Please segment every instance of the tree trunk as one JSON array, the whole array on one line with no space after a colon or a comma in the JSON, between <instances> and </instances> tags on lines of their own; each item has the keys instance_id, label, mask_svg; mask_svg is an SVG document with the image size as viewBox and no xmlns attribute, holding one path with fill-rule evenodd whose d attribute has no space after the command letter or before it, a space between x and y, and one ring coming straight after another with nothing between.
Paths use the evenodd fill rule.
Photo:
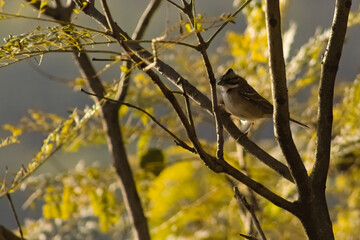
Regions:
<instances>
[{"instance_id":1,"label":"tree trunk","mask_svg":"<svg viewBox=\"0 0 360 240\"><path fill-rule=\"evenodd\" d=\"M334 238L331 219L330 218L326 200L325 194L315 194L311 201L307 202L299 203L298 217L300 220L306 232L308 239L313 240L333 240Z\"/></svg>"},{"instance_id":2,"label":"tree trunk","mask_svg":"<svg viewBox=\"0 0 360 240\"><path fill-rule=\"evenodd\" d=\"M127 212L131 221L134 235L132 239L146 240L150 239L149 231L147 222L136 187L136 186L127 157L126 152L122 138L122 135L118 117L118 106L112 103L108 102L102 107L103 115L103 126L106 132L109 151L112 155L113 159L113 164L120 179L121 189Z\"/></svg>"},{"instance_id":3,"label":"tree trunk","mask_svg":"<svg viewBox=\"0 0 360 240\"><path fill-rule=\"evenodd\" d=\"M133 228L133 239L145 240L149 240L150 236L146 218L144 214L140 199L137 191L136 186L128 160L122 136L118 115L119 105L107 101L101 108L103 129L105 130L109 151L112 154L113 164L120 179L121 190L127 212ZM97 77L96 73L87 55L74 52L74 55L80 71L83 78L87 80L89 86L93 92L100 96L104 95L104 89L100 81ZM94 100L98 102L99 98Z\"/></svg>"}]
</instances>

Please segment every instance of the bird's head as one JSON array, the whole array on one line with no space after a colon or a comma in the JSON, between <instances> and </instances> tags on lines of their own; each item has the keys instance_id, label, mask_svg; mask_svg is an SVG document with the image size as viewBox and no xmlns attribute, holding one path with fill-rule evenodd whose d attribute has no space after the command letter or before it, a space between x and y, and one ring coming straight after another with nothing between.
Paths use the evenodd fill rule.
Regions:
<instances>
[{"instance_id":1,"label":"bird's head","mask_svg":"<svg viewBox=\"0 0 360 240\"><path fill-rule=\"evenodd\" d=\"M229 89L239 87L241 84L246 83L246 80L241 77L234 72L233 69L229 68L223 76L221 76L219 82L216 84L225 89Z\"/></svg>"}]
</instances>

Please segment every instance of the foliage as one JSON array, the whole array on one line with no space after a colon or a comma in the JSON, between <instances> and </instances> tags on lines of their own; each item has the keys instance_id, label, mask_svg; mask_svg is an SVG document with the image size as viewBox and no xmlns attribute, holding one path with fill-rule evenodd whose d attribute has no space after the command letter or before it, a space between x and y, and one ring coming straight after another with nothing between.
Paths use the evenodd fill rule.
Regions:
<instances>
[{"instance_id":1,"label":"foliage","mask_svg":"<svg viewBox=\"0 0 360 240\"><path fill-rule=\"evenodd\" d=\"M186 161L173 164L164 170L153 182L148 191L148 196L150 201L149 212L150 225L152 226L152 234L155 239L163 239L169 236L181 236L187 239L194 237L198 239L207 239L210 237L213 239L224 239L225 236L229 237L236 236L236 231L234 232L230 226L235 226L235 222L229 222L228 220L236 209L235 205L230 203L232 194L230 186L224 181L223 177L211 173L202 167L200 162L196 161Z\"/></svg>"},{"instance_id":2,"label":"foliage","mask_svg":"<svg viewBox=\"0 0 360 240\"><path fill-rule=\"evenodd\" d=\"M61 121L59 125L52 131L50 133L45 140L40 150L30 162L27 167L23 166L16 174L13 180L11 180L10 186L6 186L6 181L1 183L1 189L0 196L3 196L7 193L13 191L29 176L53 155L57 151L66 143L70 142L86 122L90 117L97 113L96 106L91 109L87 109L86 114L80 118L78 114L76 108L67 120ZM9 127L11 126L6 124L7 128L16 129L21 129L14 127ZM33 117L38 115L34 114Z\"/></svg>"},{"instance_id":3,"label":"foliage","mask_svg":"<svg viewBox=\"0 0 360 240\"><path fill-rule=\"evenodd\" d=\"M340 239L354 239L351 237L360 235L358 226L360 219L360 202L359 200L360 194L359 190L360 158L359 146L360 132L358 128L360 113L359 109L360 105L360 76L358 75L354 82L348 85L344 92L344 97L342 101L337 104L334 110L334 136L332 152L332 166L330 192L332 197L336 199L336 206L334 206L333 213L336 217L334 228L336 237Z\"/></svg>"},{"instance_id":4,"label":"foliage","mask_svg":"<svg viewBox=\"0 0 360 240\"><path fill-rule=\"evenodd\" d=\"M5 44L0 47L0 68L16 62L30 58L43 55L52 52L61 52L72 51L76 49L80 51L84 50L84 46L89 45L102 44L112 42L104 34L98 31L86 29L79 30L72 25L67 25L63 26L52 26L44 29L38 25L33 31L15 36L16 35L9 35L9 37L5 39ZM97 41L99 36L106 41L103 42ZM9 14L0 13L3 17L7 17Z\"/></svg>"},{"instance_id":5,"label":"foliage","mask_svg":"<svg viewBox=\"0 0 360 240\"><path fill-rule=\"evenodd\" d=\"M30 178L22 184L22 188L32 190L37 198L30 197L26 204L28 206L36 206L41 204L44 218L37 221L31 220L26 221L25 226L26 231L28 231L30 239L38 239L42 236L48 239L52 238L56 236L62 239L84 239L84 237L94 239L102 238L116 234L128 235L128 225L124 217L126 214L123 204L119 204L120 194L120 187L113 169L102 169L95 165L89 167L85 167L83 162L79 162L73 171L56 176L56 178L48 174ZM72 229L65 232L60 230L64 228ZM42 228L40 224L44 224Z\"/></svg>"}]
</instances>

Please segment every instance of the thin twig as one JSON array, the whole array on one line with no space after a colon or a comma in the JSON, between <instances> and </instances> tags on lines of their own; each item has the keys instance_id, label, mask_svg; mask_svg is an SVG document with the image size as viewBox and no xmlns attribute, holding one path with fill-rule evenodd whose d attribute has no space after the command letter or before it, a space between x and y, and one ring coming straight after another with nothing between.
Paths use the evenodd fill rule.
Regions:
<instances>
[{"instance_id":1,"label":"thin twig","mask_svg":"<svg viewBox=\"0 0 360 240\"><path fill-rule=\"evenodd\" d=\"M253 240L257 240L259 239L255 238L252 236L247 235L239 233L241 234L238 234L242 237L246 238L244 239Z\"/></svg>"},{"instance_id":2,"label":"thin twig","mask_svg":"<svg viewBox=\"0 0 360 240\"><path fill-rule=\"evenodd\" d=\"M15 181L12 182L12 186L8 189L4 190L5 191L0 192L0 199L7 194L13 191L19 187L22 182L23 182L29 177L38 169L45 163L58 151L62 148L63 144L64 143L62 143L57 146L56 147L46 158L42 159L41 160L31 171L25 171L27 170L23 167L22 170L25 170L24 174L20 177L19 176L19 180Z\"/></svg>"},{"instance_id":3,"label":"thin twig","mask_svg":"<svg viewBox=\"0 0 360 240\"><path fill-rule=\"evenodd\" d=\"M7 16L16 18L20 18L32 20L39 21L55 23L62 25L67 25L71 24L71 26L77 27L82 29L87 30L98 33L106 35L106 32L98 30L99 29L94 29L76 24L72 23L67 22L69 21L59 20L54 20L46 18L40 18L27 16L14 14L2 12L0 12L0 16ZM51 17L53 16L46 14L47 15Z\"/></svg>"},{"instance_id":4,"label":"thin twig","mask_svg":"<svg viewBox=\"0 0 360 240\"><path fill-rule=\"evenodd\" d=\"M150 20L160 5L161 1L162 0L152 0L144 11L132 35L132 40L133 38L135 42L136 41L142 38L149 24ZM119 89L117 94L116 95L115 99L120 101L124 101L128 92L128 91L130 84L130 78L132 71L127 71L124 75L122 80L121 80ZM133 66L132 62L128 61L125 65L127 69L131 69Z\"/></svg>"},{"instance_id":5,"label":"thin twig","mask_svg":"<svg viewBox=\"0 0 360 240\"><path fill-rule=\"evenodd\" d=\"M13 203L12 199L9 193L6 193L6 195L11 206L11 208L15 218L19 231L21 239L23 240L24 238L23 233L20 222L18 218L18 216L16 212L15 207Z\"/></svg>"},{"instance_id":6,"label":"thin twig","mask_svg":"<svg viewBox=\"0 0 360 240\"><path fill-rule=\"evenodd\" d=\"M56 49L52 50L44 50L38 51L40 50L28 52L15 53L13 54L14 56L29 55L31 54L30 58L31 57L37 56L43 54L52 53L56 52L57 53L71 53L74 51L72 50L65 50L60 49ZM119 56L121 55L121 53L113 51L94 50L86 50L82 49L79 53L98 53L105 54L103 53L109 54L113 54ZM116 60L126 61L130 61L120 58ZM71 48L73 47L69 46L65 48Z\"/></svg>"},{"instance_id":7,"label":"thin twig","mask_svg":"<svg viewBox=\"0 0 360 240\"><path fill-rule=\"evenodd\" d=\"M244 7L252 1L253 0L247 0L244 4L240 6L237 10L228 17L229 19L229 21L225 21L215 32L206 42L207 48L213 40L222 29L230 22L231 22L232 18L236 16L243 8L246 8Z\"/></svg>"},{"instance_id":8,"label":"thin twig","mask_svg":"<svg viewBox=\"0 0 360 240\"><path fill-rule=\"evenodd\" d=\"M109 27L110 32L111 36L113 33L114 35L115 23L113 19L109 8L106 0L100 0L104 13L105 16Z\"/></svg>"},{"instance_id":9,"label":"thin twig","mask_svg":"<svg viewBox=\"0 0 360 240\"><path fill-rule=\"evenodd\" d=\"M174 44L188 47L193 49L197 49L199 47L183 42L168 40L158 40L157 43L170 44ZM135 43L152 43L153 40L124 40L124 42Z\"/></svg>"},{"instance_id":10,"label":"thin twig","mask_svg":"<svg viewBox=\"0 0 360 240\"><path fill-rule=\"evenodd\" d=\"M224 169L222 165L220 165L216 158L206 152L189 122L181 106L170 89L167 88L165 84L161 81L160 77L151 69L145 69L148 64L142 64L143 69L145 72L159 88L162 93L171 104L185 129L186 133L193 144L195 149L197 153L207 166L215 172L222 172ZM137 62L141 59L133 59Z\"/></svg>"},{"instance_id":11,"label":"thin twig","mask_svg":"<svg viewBox=\"0 0 360 240\"><path fill-rule=\"evenodd\" d=\"M186 92L183 90L182 95L183 95L185 99L186 109L190 125L192 126L193 130L195 133L196 135L195 125L193 119L191 110L191 106L189 98ZM184 89L184 87L182 88Z\"/></svg>"},{"instance_id":12,"label":"thin twig","mask_svg":"<svg viewBox=\"0 0 360 240\"><path fill-rule=\"evenodd\" d=\"M87 94L92 96L96 96L98 98L104 99L106 100L120 105L124 105L135 109L140 111L148 116L154 122L165 131L172 137L173 137L176 144L193 153L196 153L195 149L189 146L183 141L180 139L173 133L169 130L162 124L152 115L148 112L141 108L129 103L123 102L106 97L98 95L94 93L89 92L83 89L81 89L81 91Z\"/></svg>"},{"instance_id":13,"label":"thin twig","mask_svg":"<svg viewBox=\"0 0 360 240\"><path fill-rule=\"evenodd\" d=\"M243 206L248 210L251 215L253 222L262 240L266 240L265 234L264 233L257 218L255 213L253 209L247 201L244 195L243 196L235 185L234 190L235 194L235 198L237 199L239 206Z\"/></svg>"},{"instance_id":14,"label":"thin twig","mask_svg":"<svg viewBox=\"0 0 360 240\"><path fill-rule=\"evenodd\" d=\"M211 93L212 111L215 121L216 132L217 140L217 144L216 157L220 160L224 160L223 153L224 140L223 133L223 127L217 98L217 94L216 81L210 60L207 53L207 45L199 31L196 31L195 33L199 43L198 47L198 51L199 51L203 59L204 64L208 75L210 85ZM194 6L193 1L189 4L184 0L183 0L184 8L184 12L190 20L195 18L194 13ZM195 19L192 24L196 30Z\"/></svg>"},{"instance_id":15,"label":"thin twig","mask_svg":"<svg viewBox=\"0 0 360 240\"><path fill-rule=\"evenodd\" d=\"M170 3L180 10L183 11L183 8L182 7L171 0L168 0L166 1Z\"/></svg>"},{"instance_id":16,"label":"thin twig","mask_svg":"<svg viewBox=\"0 0 360 240\"><path fill-rule=\"evenodd\" d=\"M92 58L92 61L105 61L110 62L119 61L118 59L112 58L94 58L96 57ZM129 59L125 59L123 60L119 60L122 61L127 62L131 62L131 60Z\"/></svg>"},{"instance_id":17,"label":"thin twig","mask_svg":"<svg viewBox=\"0 0 360 240\"><path fill-rule=\"evenodd\" d=\"M132 39L141 39L143 36L148 25L150 20L159 6L161 2L161 0L151 0L147 7L144 11L138 22L138 23L132 35Z\"/></svg>"}]
</instances>

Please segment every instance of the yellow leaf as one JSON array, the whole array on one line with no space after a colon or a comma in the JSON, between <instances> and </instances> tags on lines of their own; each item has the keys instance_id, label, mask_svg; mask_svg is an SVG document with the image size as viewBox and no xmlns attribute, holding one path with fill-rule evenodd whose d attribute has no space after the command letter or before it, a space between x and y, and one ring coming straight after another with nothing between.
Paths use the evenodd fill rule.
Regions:
<instances>
[{"instance_id":1,"label":"yellow leaf","mask_svg":"<svg viewBox=\"0 0 360 240\"><path fill-rule=\"evenodd\" d=\"M121 118L127 113L128 109L128 107L124 105L122 105L119 112L119 118Z\"/></svg>"},{"instance_id":2,"label":"yellow leaf","mask_svg":"<svg viewBox=\"0 0 360 240\"><path fill-rule=\"evenodd\" d=\"M44 204L42 208L43 212L43 215L45 219L49 219L52 218L51 210L51 206L49 204L45 204L45 206Z\"/></svg>"},{"instance_id":3,"label":"yellow leaf","mask_svg":"<svg viewBox=\"0 0 360 240\"><path fill-rule=\"evenodd\" d=\"M35 162L31 162L30 164L29 162L28 168L31 173L35 168L36 168L38 164Z\"/></svg>"},{"instance_id":4,"label":"yellow leaf","mask_svg":"<svg viewBox=\"0 0 360 240\"><path fill-rule=\"evenodd\" d=\"M135 83L137 88L141 88L146 84L150 81L149 80L147 77L146 78L144 74L140 73L136 75L134 79Z\"/></svg>"},{"instance_id":5,"label":"yellow leaf","mask_svg":"<svg viewBox=\"0 0 360 240\"><path fill-rule=\"evenodd\" d=\"M5 124L3 127L4 130L8 130L12 132L13 136L15 137L21 134L22 133L22 129L20 128L18 128L9 124Z\"/></svg>"},{"instance_id":6,"label":"yellow leaf","mask_svg":"<svg viewBox=\"0 0 360 240\"><path fill-rule=\"evenodd\" d=\"M39 119L40 119L40 115L36 112L31 112L31 114L32 118L36 120Z\"/></svg>"},{"instance_id":7,"label":"yellow leaf","mask_svg":"<svg viewBox=\"0 0 360 240\"><path fill-rule=\"evenodd\" d=\"M202 24L200 23L196 23L195 27L196 25L196 28L197 31L202 31L203 29L202 28Z\"/></svg>"},{"instance_id":8,"label":"yellow leaf","mask_svg":"<svg viewBox=\"0 0 360 240\"><path fill-rule=\"evenodd\" d=\"M46 6L48 5L48 1L41 1L40 5L40 9L42 9Z\"/></svg>"},{"instance_id":9,"label":"yellow leaf","mask_svg":"<svg viewBox=\"0 0 360 240\"><path fill-rule=\"evenodd\" d=\"M150 138L150 134L142 134L139 139L138 141L137 148L139 152L144 150L146 147L148 143Z\"/></svg>"},{"instance_id":10,"label":"yellow leaf","mask_svg":"<svg viewBox=\"0 0 360 240\"><path fill-rule=\"evenodd\" d=\"M0 139L0 148L1 148L14 143L18 143L21 142L17 139L18 138L14 136L10 136L4 139Z\"/></svg>"},{"instance_id":11,"label":"yellow leaf","mask_svg":"<svg viewBox=\"0 0 360 240\"><path fill-rule=\"evenodd\" d=\"M192 28L191 24L187 23L185 24L185 28L188 33L192 32Z\"/></svg>"},{"instance_id":12,"label":"yellow leaf","mask_svg":"<svg viewBox=\"0 0 360 240\"><path fill-rule=\"evenodd\" d=\"M108 219L106 215L103 214L99 216L100 226L101 231L105 233L109 231L109 223Z\"/></svg>"},{"instance_id":13,"label":"yellow leaf","mask_svg":"<svg viewBox=\"0 0 360 240\"><path fill-rule=\"evenodd\" d=\"M120 68L125 74L130 70L124 65L121 65Z\"/></svg>"},{"instance_id":14,"label":"yellow leaf","mask_svg":"<svg viewBox=\"0 0 360 240\"><path fill-rule=\"evenodd\" d=\"M45 148L44 151L45 149L44 153L48 155L51 153L53 146L53 145L54 144L50 143L46 145L45 144Z\"/></svg>"},{"instance_id":15,"label":"yellow leaf","mask_svg":"<svg viewBox=\"0 0 360 240\"><path fill-rule=\"evenodd\" d=\"M52 195L50 194L46 194L44 197L45 202L50 203L54 201L54 199Z\"/></svg>"}]
</instances>

